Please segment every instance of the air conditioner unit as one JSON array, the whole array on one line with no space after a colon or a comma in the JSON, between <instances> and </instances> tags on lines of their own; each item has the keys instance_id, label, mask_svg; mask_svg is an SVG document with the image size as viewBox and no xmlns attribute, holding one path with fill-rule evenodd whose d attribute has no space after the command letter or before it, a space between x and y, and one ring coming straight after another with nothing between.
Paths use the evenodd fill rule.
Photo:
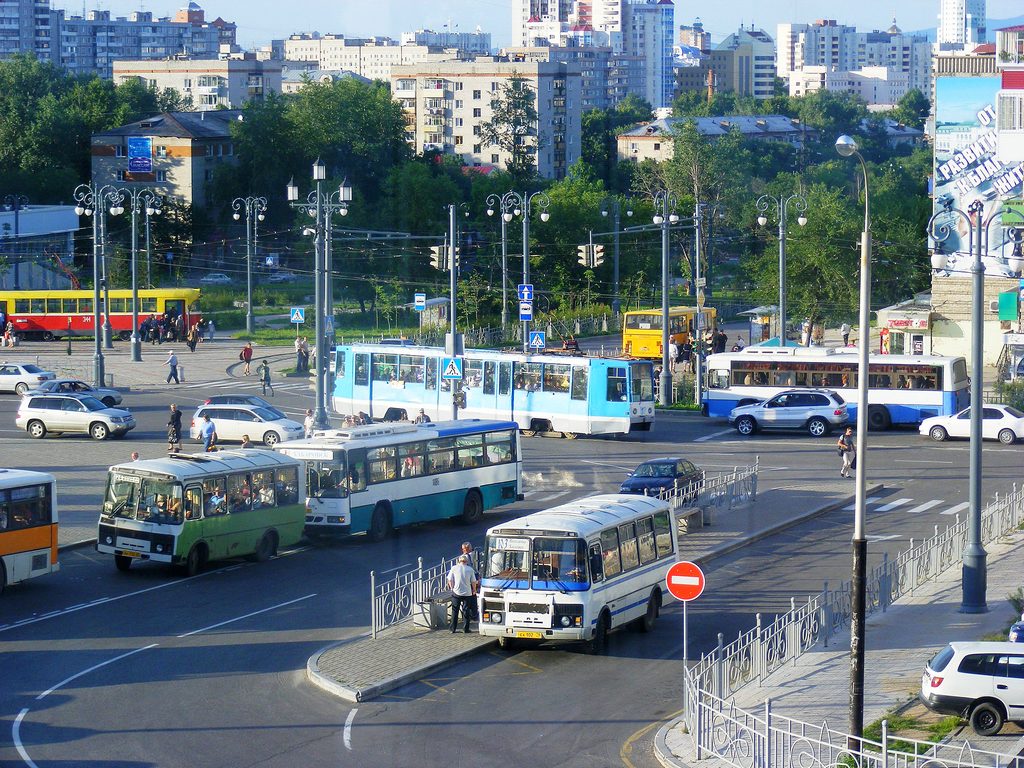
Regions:
<instances>
[{"instance_id":1,"label":"air conditioner unit","mask_svg":"<svg viewBox=\"0 0 1024 768\"><path fill-rule=\"evenodd\" d=\"M998 300L991 300L989 303L989 311L992 313L998 313L999 309L999 304Z\"/></svg>"}]
</instances>

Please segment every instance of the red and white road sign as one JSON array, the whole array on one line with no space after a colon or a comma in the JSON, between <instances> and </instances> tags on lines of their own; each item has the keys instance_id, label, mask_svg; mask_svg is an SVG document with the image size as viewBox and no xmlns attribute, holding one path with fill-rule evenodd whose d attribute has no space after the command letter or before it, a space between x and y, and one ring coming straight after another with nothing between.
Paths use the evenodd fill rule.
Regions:
<instances>
[{"instance_id":1,"label":"red and white road sign","mask_svg":"<svg viewBox=\"0 0 1024 768\"><path fill-rule=\"evenodd\" d=\"M686 561L682 561L674 564L666 574L666 585L669 592L677 599L686 602L693 600L701 595L705 587L705 576L699 566L694 563Z\"/></svg>"}]
</instances>

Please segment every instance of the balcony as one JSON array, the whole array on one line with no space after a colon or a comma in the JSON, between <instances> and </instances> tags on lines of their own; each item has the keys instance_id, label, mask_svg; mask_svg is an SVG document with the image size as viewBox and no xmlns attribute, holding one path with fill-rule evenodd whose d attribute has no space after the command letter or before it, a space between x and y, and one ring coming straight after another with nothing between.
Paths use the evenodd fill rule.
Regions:
<instances>
[{"instance_id":1,"label":"balcony","mask_svg":"<svg viewBox=\"0 0 1024 768\"><path fill-rule=\"evenodd\" d=\"M405 85L396 85L392 92L393 97L397 99L402 98L415 98L416 92L415 86Z\"/></svg>"}]
</instances>

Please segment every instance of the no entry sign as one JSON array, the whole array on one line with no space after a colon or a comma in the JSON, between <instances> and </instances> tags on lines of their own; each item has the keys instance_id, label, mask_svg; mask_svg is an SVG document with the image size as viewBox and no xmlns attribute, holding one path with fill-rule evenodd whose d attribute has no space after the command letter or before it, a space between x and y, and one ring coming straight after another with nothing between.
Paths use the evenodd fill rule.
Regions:
<instances>
[{"instance_id":1,"label":"no entry sign","mask_svg":"<svg viewBox=\"0 0 1024 768\"><path fill-rule=\"evenodd\" d=\"M695 599L701 595L705 587L705 577L699 566L692 562L682 561L674 564L666 574L666 585L669 592L680 601L687 602Z\"/></svg>"}]
</instances>

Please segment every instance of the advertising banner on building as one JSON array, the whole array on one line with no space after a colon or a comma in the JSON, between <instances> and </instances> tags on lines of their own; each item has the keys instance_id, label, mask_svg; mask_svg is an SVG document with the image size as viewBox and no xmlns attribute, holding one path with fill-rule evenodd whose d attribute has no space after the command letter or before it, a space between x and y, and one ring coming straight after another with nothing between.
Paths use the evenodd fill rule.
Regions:
<instances>
[{"instance_id":1,"label":"advertising banner on building","mask_svg":"<svg viewBox=\"0 0 1024 768\"><path fill-rule=\"evenodd\" d=\"M152 138L146 137L128 137L127 141L128 151L128 173L152 173Z\"/></svg>"},{"instance_id":2,"label":"advertising banner on building","mask_svg":"<svg viewBox=\"0 0 1024 768\"><path fill-rule=\"evenodd\" d=\"M1021 198L1024 176L1024 157L1009 156L1000 150L997 107L1001 82L998 76L988 77L939 77L936 81L934 176L934 209L936 213L948 208L958 209L966 214L969 206L976 201L983 202L983 221L1003 209L1005 200ZM934 246L941 248L948 258L945 274L967 275L970 271L972 226L959 214L951 213L946 217L940 217L938 224L949 224L949 237ZM1024 224L1017 215L1005 213L992 221L983 240L983 257L988 275L1010 275L1005 259L1014 251L1010 235L1011 223Z\"/></svg>"}]
</instances>

